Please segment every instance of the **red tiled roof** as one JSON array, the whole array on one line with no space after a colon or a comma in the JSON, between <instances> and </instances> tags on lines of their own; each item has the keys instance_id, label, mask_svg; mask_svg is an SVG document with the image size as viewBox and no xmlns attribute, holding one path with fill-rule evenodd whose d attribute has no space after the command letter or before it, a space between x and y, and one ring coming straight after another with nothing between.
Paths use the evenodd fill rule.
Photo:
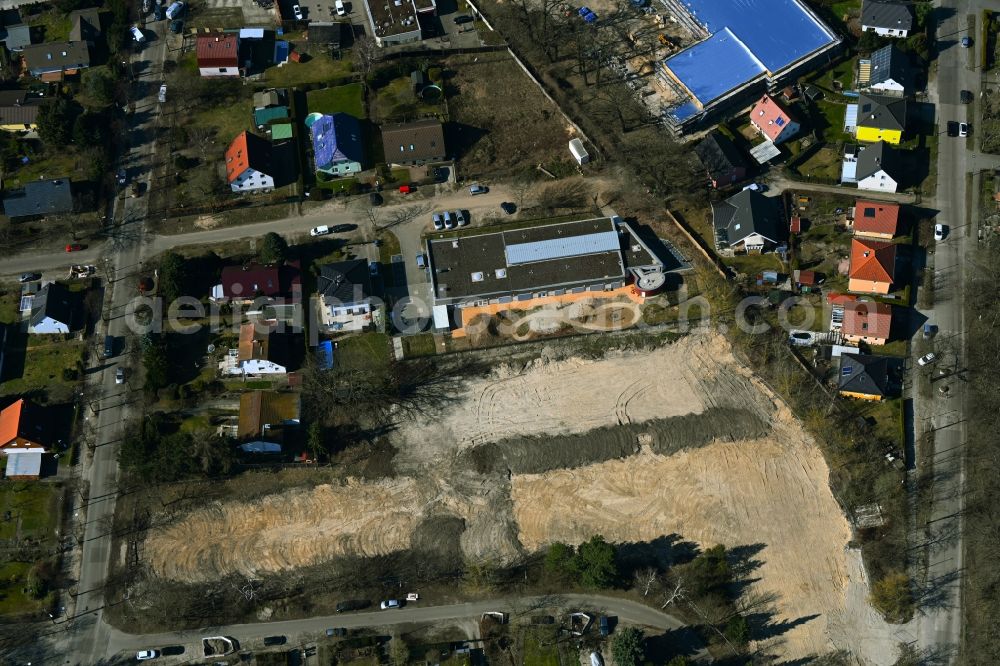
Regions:
<instances>
[{"instance_id":1,"label":"red tiled roof","mask_svg":"<svg viewBox=\"0 0 1000 666\"><path fill-rule=\"evenodd\" d=\"M0 414L0 447L6 446L19 437L21 414L25 402L22 398L1 411Z\"/></svg>"},{"instance_id":2,"label":"red tiled roof","mask_svg":"<svg viewBox=\"0 0 1000 666\"><path fill-rule=\"evenodd\" d=\"M854 279L884 283L892 283L893 279L896 253L896 247L893 243L863 240L854 238L851 247L850 278Z\"/></svg>"},{"instance_id":3,"label":"red tiled roof","mask_svg":"<svg viewBox=\"0 0 1000 666\"><path fill-rule=\"evenodd\" d=\"M196 51L197 62L199 67L238 67L239 63L238 52L238 35L217 33L197 36Z\"/></svg>"},{"instance_id":4,"label":"red tiled roof","mask_svg":"<svg viewBox=\"0 0 1000 666\"><path fill-rule=\"evenodd\" d=\"M790 233L799 233L801 230L801 218L797 216L793 216L790 220Z\"/></svg>"},{"instance_id":5,"label":"red tiled roof","mask_svg":"<svg viewBox=\"0 0 1000 666\"><path fill-rule=\"evenodd\" d=\"M858 200L855 207L854 218L855 231L861 233L896 234L900 209L899 205L895 204Z\"/></svg>"},{"instance_id":6,"label":"red tiled roof","mask_svg":"<svg viewBox=\"0 0 1000 666\"><path fill-rule=\"evenodd\" d=\"M827 300L829 304L833 305L850 303L857 300L857 296L850 294L844 294L836 292L829 292L827 295Z\"/></svg>"},{"instance_id":7,"label":"red tiled roof","mask_svg":"<svg viewBox=\"0 0 1000 666\"><path fill-rule=\"evenodd\" d=\"M844 308L844 316L842 333L847 336L864 336L884 339L888 339L890 334L892 315L891 306L887 304L867 301L859 301L846 304Z\"/></svg>"},{"instance_id":8,"label":"red tiled roof","mask_svg":"<svg viewBox=\"0 0 1000 666\"><path fill-rule=\"evenodd\" d=\"M808 286L817 284L817 277L815 272L810 270L797 270L795 278L797 283L799 284Z\"/></svg>"},{"instance_id":9,"label":"red tiled roof","mask_svg":"<svg viewBox=\"0 0 1000 666\"><path fill-rule=\"evenodd\" d=\"M774 140L793 119L777 102L765 94L757 103L751 111L750 118L770 140Z\"/></svg>"},{"instance_id":10,"label":"red tiled roof","mask_svg":"<svg viewBox=\"0 0 1000 666\"><path fill-rule=\"evenodd\" d=\"M221 282L224 297L252 299L258 294L270 297L287 295L301 282L298 262L290 262L282 266L264 266L256 264L251 264L244 266L229 266L224 268L221 275Z\"/></svg>"},{"instance_id":11,"label":"red tiled roof","mask_svg":"<svg viewBox=\"0 0 1000 666\"><path fill-rule=\"evenodd\" d=\"M227 182L230 183L240 176L249 166L249 149L247 143L247 137L248 133L244 131L234 139L227 150L225 155L227 178Z\"/></svg>"}]
</instances>

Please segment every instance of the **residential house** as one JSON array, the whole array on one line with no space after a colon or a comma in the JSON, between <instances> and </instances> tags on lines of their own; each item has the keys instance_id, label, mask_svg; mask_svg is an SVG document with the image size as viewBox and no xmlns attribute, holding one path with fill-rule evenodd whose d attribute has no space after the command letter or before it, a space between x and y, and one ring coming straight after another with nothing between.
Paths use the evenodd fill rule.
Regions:
<instances>
[{"instance_id":1,"label":"residential house","mask_svg":"<svg viewBox=\"0 0 1000 666\"><path fill-rule=\"evenodd\" d=\"M864 190L893 193L897 190L900 171L897 153L882 142L872 145L850 145L845 147L842 166L841 179L842 183L856 183L859 190Z\"/></svg>"},{"instance_id":2,"label":"residential house","mask_svg":"<svg viewBox=\"0 0 1000 666\"><path fill-rule=\"evenodd\" d=\"M910 68L907 55L893 43L874 52L868 60L867 67L862 63L859 79L860 85L872 91L886 95L904 96L911 79Z\"/></svg>"},{"instance_id":3,"label":"residential house","mask_svg":"<svg viewBox=\"0 0 1000 666\"><path fill-rule=\"evenodd\" d=\"M890 240L896 235L898 228L900 208L898 204L876 202L864 200L857 200L854 210L853 229L855 235Z\"/></svg>"},{"instance_id":4,"label":"residential house","mask_svg":"<svg viewBox=\"0 0 1000 666\"><path fill-rule=\"evenodd\" d=\"M67 76L78 74L80 70L88 68L90 64L90 51L87 42L71 42L51 42L25 46L20 53L26 69L31 75L47 82L60 81Z\"/></svg>"},{"instance_id":5,"label":"residential house","mask_svg":"<svg viewBox=\"0 0 1000 666\"><path fill-rule=\"evenodd\" d=\"M212 301L248 304L261 297L268 299L279 298L295 298L300 294L301 286L300 268L296 262L290 262L280 266L264 266L256 264L249 264L242 266L227 266L222 271L219 284L213 287L211 297Z\"/></svg>"},{"instance_id":6,"label":"residential house","mask_svg":"<svg viewBox=\"0 0 1000 666\"><path fill-rule=\"evenodd\" d=\"M332 332L359 331L372 324L373 311L375 307L372 297L372 286L368 260L351 260L321 265L320 274L317 279L317 298L319 302L319 323L326 330Z\"/></svg>"},{"instance_id":7,"label":"residential house","mask_svg":"<svg viewBox=\"0 0 1000 666\"><path fill-rule=\"evenodd\" d=\"M854 134L859 141L874 142L884 141L889 144L897 145L901 142L905 128L906 118L906 99L901 97L892 97L881 95L869 95L861 94L857 105L848 105L847 118L851 117L851 107L856 107L854 112L856 117L854 128Z\"/></svg>"},{"instance_id":8,"label":"residential house","mask_svg":"<svg viewBox=\"0 0 1000 666\"><path fill-rule=\"evenodd\" d=\"M19 52L32 43L32 32L31 27L23 23L18 8L0 10L0 43L4 44L10 52Z\"/></svg>"},{"instance_id":9,"label":"residential house","mask_svg":"<svg viewBox=\"0 0 1000 666\"><path fill-rule=\"evenodd\" d=\"M787 140L799 132L800 126L788 113L784 108L768 95L764 95L758 101L750 112L750 124L767 139L776 144Z\"/></svg>"},{"instance_id":10,"label":"residential house","mask_svg":"<svg viewBox=\"0 0 1000 666\"><path fill-rule=\"evenodd\" d=\"M269 192L275 188L274 168L271 142L250 132L244 131L233 140L225 154L227 180L233 192Z\"/></svg>"},{"instance_id":11,"label":"residential house","mask_svg":"<svg viewBox=\"0 0 1000 666\"><path fill-rule=\"evenodd\" d=\"M229 76L240 76L239 39L238 34L228 33L199 34L196 43L196 57L200 75L204 77Z\"/></svg>"},{"instance_id":12,"label":"residential house","mask_svg":"<svg viewBox=\"0 0 1000 666\"><path fill-rule=\"evenodd\" d=\"M28 131L37 129L37 120L39 111L43 102L43 98L28 95L27 91L19 90L10 90L8 91L0 91L0 130L12 132Z\"/></svg>"},{"instance_id":13,"label":"residential house","mask_svg":"<svg viewBox=\"0 0 1000 666\"><path fill-rule=\"evenodd\" d=\"M381 131L385 161L389 164L420 164L445 160L446 154L443 127L440 121L435 119L428 119L409 123L384 125Z\"/></svg>"},{"instance_id":14,"label":"residential house","mask_svg":"<svg viewBox=\"0 0 1000 666\"><path fill-rule=\"evenodd\" d=\"M759 253L773 251L785 237L784 231L787 227L779 199L766 197L758 191L744 190L721 202L713 204L713 220L717 248L722 254L747 253Z\"/></svg>"},{"instance_id":15,"label":"residential house","mask_svg":"<svg viewBox=\"0 0 1000 666\"><path fill-rule=\"evenodd\" d=\"M849 290L853 292L877 294L887 294L893 285L896 256L896 246L892 243L863 239L853 238L851 244L849 279Z\"/></svg>"},{"instance_id":16,"label":"residential house","mask_svg":"<svg viewBox=\"0 0 1000 666\"><path fill-rule=\"evenodd\" d=\"M32 301L28 332L32 334L67 334L74 328L74 316L77 301L67 287L59 283L53 282L44 285L34 297Z\"/></svg>"},{"instance_id":17,"label":"residential house","mask_svg":"<svg viewBox=\"0 0 1000 666\"><path fill-rule=\"evenodd\" d=\"M0 411L0 451L6 458L6 478L14 480L38 479L40 475L43 457L50 438L49 423L42 408L23 398Z\"/></svg>"},{"instance_id":18,"label":"residential house","mask_svg":"<svg viewBox=\"0 0 1000 666\"><path fill-rule=\"evenodd\" d=\"M299 424L300 401L298 393L280 393L273 391L253 391L241 394L237 433L237 439L241 442L240 447L245 453L280 453L284 442L284 434L288 428L297 428Z\"/></svg>"},{"instance_id":19,"label":"residential house","mask_svg":"<svg viewBox=\"0 0 1000 666\"><path fill-rule=\"evenodd\" d=\"M94 46L103 33L101 26L100 11L96 8L87 8L89 9L75 10L69 14L69 19L72 27L69 36L70 41L77 42L85 42L90 44L90 46Z\"/></svg>"},{"instance_id":20,"label":"residential house","mask_svg":"<svg viewBox=\"0 0 1000 666\"><path fill-rule=\"evenodd\" d=\"M711 133L695 146L695 151L707 171L710 183L715 188L724 187L740 181L747 177L747 163L740 151L729 138L716 131Z\"/></svg>"},{"instance_id":21,"label":"residential house","mask_svg":"<svg viewBox=\"0 0 1000 666\"><path fill-rule=\"evenodd\" d=\"M337 176L344 176L362 171L364 158L364 150L360 123L357 119L347 113L336 113L332 115L312 114L305 120L311 134L315 166L315 171Z\"/></svg>"},{"instance_id":22,"label":"residential house","mask_svg":"<svg viewBox=\"0 0 1000 666\"><path fill-rule=\"evenodd\" d=\"M889 385L888 358L863 354L843 353L840 356L840 364L838 380L838 391L842 396L866 400L880 401L888 396Z\"/></svg>"},{"instance_id":23,"label":"residential house","mask_svg":"<svg viewBox=\"0 0 1000 666\"><path fill-rule=\"evenodd\" d=\"M3 201L4 213L12 220L72 213L74 208L70 179L66 178L34 181L28 183L20 190L9 192Z\"/></svg>"},{"instance_id":24,"label":"residential house","mask_svg":"<svg viewBox=\"0 0 1000 666\"><path fill-rule=\"evenodd\" d=\"M874 32L880 36L906 38L914 26L914 17L909 5L901 2L889 2L874 0L864 0L862 7L861 18L862 32Z\"/></svg>"},{"instance_id":25,"label":"residential house","mask_svg":"<svg viewBox=\"0 0 1000 666\"><path fill-rule=\"evenodd\" d=\"M792 279L796 286L804 292L808 292L821 283L821 275L812 270L800 269L796 269L792 271Z\"/></svg>"},{"instance_id":26,"label":"residential house","mask_svg":"<svg viewBox=\"0 0 1000 666\"><path fill-rule=\"evenodd\" d=\"M243 324L240 328L238 347L236 351L235 362L227 365L227 374L232 375L252 376L286 374L288 369L285 364L280 361L277 347L280 340L271 326L251 322Z\"/></svg>"},{"instance_id":27,"label":"residential house","mask_svg":"<svg viewBox=\"0 0 1000 666\"><path fill-rule=\"evenodd\" d=\"M847 342L854 344L865 343L871 345L884 345L889 340L892 320L892 308L889 304L867 301L853 301L844 305L844 317L841 332Z\"/></svg>"},{"instance_id":28,"label":"residential house","mask_svg":"<svg viewBox=\"0 0 1000 666\"><path fill-rule=\"evenodd\" d=\"M856 301L858 297L852 294L846 294L832 291L827 293L827 304L829 305L831 314L830 327L831 331L840 331L843 326L845 308L847 304Z\"/></svg>"}]
</instances>

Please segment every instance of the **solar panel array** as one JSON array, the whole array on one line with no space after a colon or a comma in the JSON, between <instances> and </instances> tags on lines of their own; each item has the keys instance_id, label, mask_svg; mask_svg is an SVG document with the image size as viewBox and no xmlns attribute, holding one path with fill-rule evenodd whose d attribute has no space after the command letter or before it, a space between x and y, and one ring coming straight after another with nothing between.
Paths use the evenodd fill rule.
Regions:
<instances>
[{"instance_id":1,"label":"solar panel array","mask_svg":"<svg viewBox=\"0 0 1000 666\"><path fill-rule=\"evenodd\" d=\"M614 230L590 234L508 245L504 248L508 266L534 262L551 260L597 253L618 251L621 247L618 235Z\"/></svg>"},{"instance_id":2,"label":"solar panel array","mask_svg":"<svg viewBox=\"0 0 1000 666\"><path fill-rule=\"evenodd\" d=\"M315 159L315 163L318 169L324 167L332 163L333 157L337 144L333 117L329 115L323 115L313 123L310 129L312 134Z\"/></svg>"}]
</instances>

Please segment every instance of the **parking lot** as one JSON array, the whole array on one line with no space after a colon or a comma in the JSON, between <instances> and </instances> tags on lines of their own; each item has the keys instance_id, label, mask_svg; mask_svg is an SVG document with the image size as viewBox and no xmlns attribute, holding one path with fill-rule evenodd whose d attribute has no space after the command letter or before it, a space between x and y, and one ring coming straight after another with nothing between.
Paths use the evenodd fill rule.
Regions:
<instances>
[{"instance_id":1,"label":"parking lot","mask_svg":"<svg viewBox=\"0 0 1000 666\"><path fill-rule=\"evenodd\" d=\"M254 0L205 0L205 13L217 12L221 13L225 10L242 10L244 25L249 26L264 26L273 25L276 21L276 4L265 2L259 4Z\"/></svg>"}]
</instances>

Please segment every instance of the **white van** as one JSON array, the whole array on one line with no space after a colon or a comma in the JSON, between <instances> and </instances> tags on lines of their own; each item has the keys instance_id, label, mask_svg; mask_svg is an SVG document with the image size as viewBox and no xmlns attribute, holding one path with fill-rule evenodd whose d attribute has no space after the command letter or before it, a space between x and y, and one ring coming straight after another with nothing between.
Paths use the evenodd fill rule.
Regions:
<instances>
[{"instance_id":1,"label":"white van","mask_svg":"<svg viewBox=\"0 0 1000 666\"><path fill-rule=\"evenodd\" d=\"M131 29L131 32L136 43L141 44L145 42L145 37L143 32L139 27L134 25Z\"/></svg>"},{"instance_id":2,"label":"white van","mask_svg":"<svg viewBox=\"0 0 1000 666\"><path fill-rule=\"evenodd\" d=\"M346 16L346 9L343 0L335 0L335 8L337 16Z\"/></svg>"},{"instance_id":3,"label":"white van","mask_svg":"<svg viewBox=\"0 0 1000 666\"><path fill-rule=\"evenodd\" d=\"M416 256L416 263L417 267L422 269L426 268L427 263L426 260L426 255L422 253L418 253Z\"/></svg>"}]
</instances>

